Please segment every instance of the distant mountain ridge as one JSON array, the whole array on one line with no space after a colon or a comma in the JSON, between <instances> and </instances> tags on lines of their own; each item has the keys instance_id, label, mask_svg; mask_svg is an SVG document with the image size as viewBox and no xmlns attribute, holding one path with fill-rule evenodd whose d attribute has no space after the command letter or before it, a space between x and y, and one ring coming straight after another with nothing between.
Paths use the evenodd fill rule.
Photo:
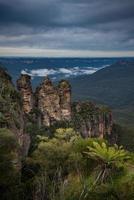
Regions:
<instances>
[{"instance_id":1,"label":"distant mountain ridge","mask_svg":"<svg viewBox=\"0 0 134 200\"><path fill-rule=\"evenodd\" d=\"M109 105L113 107L122 106L126 105L128 103L134 104L134 62L125 62L121 61L123 62L118 62L108 67L101 69L92 75L82 76L78 78L74 78L71 82L74 92L74 98L81 99L87 98L85 99L91 98Z\"/></svg>"},{"instance_id":2,"label":"distant mountain ridge","mask_svg":"<svg viewBox=\"0 0 134 200\"><path fill-rule=\"evenodd\" d=\"M124 118L126 114L125 113L133 115L130 111L134 106L134 62L132 61L120 61L108 67L101 69L93 74L92 75L82 76L78 78L75 78L71 80L71 84L73 89L74 99L81 100L89 99L94 100L99 103L106 104L116 110L121 111L121 114L123 113L124 117L119 114L118 112L119 116Z\"/></svg>"}]
</instances>

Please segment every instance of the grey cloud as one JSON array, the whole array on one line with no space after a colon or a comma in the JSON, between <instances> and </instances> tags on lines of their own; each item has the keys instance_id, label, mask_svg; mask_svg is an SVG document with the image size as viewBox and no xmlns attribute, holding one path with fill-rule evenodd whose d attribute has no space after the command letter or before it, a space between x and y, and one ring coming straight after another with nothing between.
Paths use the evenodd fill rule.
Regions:
<instances>
[{"instance_id":1,"label":"grey cloud","mask_svg":"<svg viewBox=\"0 0 134 200\"><path fill-rule=\"evenodd\" d=\"M134 50L134 25L133 27L134 19L134 1L132 0L88 0L28 0L0 0L0 46L9 46L14 47L19 46L23 46L54 49L73 49L104 50Z\"/></svg>"},{"instance_id":2,"label":"grey cloud","mask_svg":"<svg viewBox=\"0 0 134 200\"><path fill-rule=\"evenodd\" d=\"M38 4L36 3L35 5L30 3L23 3L25 4L20 3L20 5L12 4L12 5L10 4L8 5L2 2L1 4L0 2L0 24L4 25L5 23L6 25L13 24L20 24L34 26L34 25L41 26L41 25L50 26L54 24L52 22L55 17L57 17L58 13L58 12L55 5L53 3L52 5L49 3Z\"/></svg>"},{"instance_id":3,"label":"grey cloud","mask_svg":"<svg viewBox=\"0 0 134 200\"><path fill-rule=\"evenodd\" d=\"M64 0L60 1L56 0L44 0L46 1L41 0L37 1L33 0L25 1L19 0L20 4L14 3L18 1L16 1L12 0L7 3L7 1L0 1L0 23L4 24L5 23L15 23L34 26L34 25L38 26L57 27L61 27L59 26L65 27L72 26L77 27L94 25L95 24L104 23L121 20L128 18L134 18L134 1L123 1L125 0L120 1L116 0L110 1L111 0L91 1L92 0L86 1L71 1L69 2Z\"/></svg>"},{"instance_id":4,"label":"grey cloud","mask_svg":"<svg viewBox=\"0 0 134 200\"><path fill-rule=\"evenodd\" d=\"M131 39L124 39L124 36L120 35L118 37L118 32L116 31L111 34L109 31L109 33L101 32L95 32L92 30L87 30L83 29L77 30L77 34L75 29L71 29L70 32L68 29L64 29L64 31L55 30L55 32L51 31L48 31L48 33L27 35L18 36L6 37L0 37L0 46L6 46L15 47L17 46L22 47L26 47L28 43L29 47L32 47L36 48L57 49L71 49L75 50L79 49L84 50L91 50L89 49L96 50L103 50L101 49L110 50L112 47L116 50L124 49L128 50L132 50L133 49L134 41ZM6 43L5 45L5 41L6 39Z\"/></svg>"}]
</instances>

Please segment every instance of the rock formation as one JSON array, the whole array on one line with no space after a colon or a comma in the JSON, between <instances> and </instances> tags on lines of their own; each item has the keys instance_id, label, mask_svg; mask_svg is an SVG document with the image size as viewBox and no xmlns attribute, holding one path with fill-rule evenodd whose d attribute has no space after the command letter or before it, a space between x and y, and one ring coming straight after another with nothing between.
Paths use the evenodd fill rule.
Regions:
<instances>
[{"instance_id":1,"label":"rock formation","mask_svg":"<svg viewBox=\"0 0 134 200\"><path fill-rule=\"evenodd\" d=\"M75 128L80 132L83 137L99 137L103 138L105 135L109 135L111 133L113 121L112 119L112 115L110 110L105 108L105 109L97 107L92 103L88 102L83 102L81 103L74 103L72 107L72 111L73 115L72 118Z\"/></svg>"},{"instance_id":2,"label":"rock formation","mask_svg":"<svg viewBox=\"0 0 134 200\"><path fill-rule=\"evenodd\" d=\"M68 81L63 80L61 81L60 82L58 88L59 95L60 99L60 104L61 114L62 120L71 120L71 87Z\"/></svg>"},{"instance_id":3,"label":"rock formation","mask_svg":"<svg viewBox=\"0 0 134 200\"><path fill-rule=\"evenodd\" d=\"M49 126L53 124L54 122L59 121L70 120L71 118L71 88L70 84L66 81L65 80L61 81L57 87L55 87L51 81L47 76L38 88L37 86L35 93L33 95L31 84L31 79L29 75L23 74L22 74L20 78L17 81L17 87L22 97L23 107L24 113L28 114L33 108L37 108L40 112L40 120L42 125Z\"/></svg>"},{"instance_id":4,"label":"rock formation","mask_svg":"<svg viewBox=\"0 0 134 200\"><path fill-rule=\"evenodd\" d=\"M49 126L53 124L54 122L59 121L70 120L71 118L71 89L69 83L66 81L62 81L60 82L58 87L56 87L52 84L51 80L47 77L46 77L41 85L37 88L35 93L35 97L37 104L36 103L37 108L41 111L42 121L43 125Z\"/></svg>"},{"instance_id":5,"label":"rock formation","mask_svg":"<svg viewBox=\"0 0 134 200\"><path fill-rule=\"evenodd\" d=\"M48 77L46 77L41 85L37 88L35 93L37 104L37 108L41 111L42 117L42 121L43 125L50 126L53 122L62 120L61 119L60 104L60 99L57 88L54 87L51 81Z\"/></svg>"},{"instance_id":6,"label":"rock formation","mask_svg":"<svg viewBox=\"0 0 134 200\"><path fill-rule=\"evenodd\" d=\"M51 80L47 76L40 85L40 86L36 88L35 93L33 94L29 75L21 75L20 79L17 82L17 86L22 96L23 102L23 108L24 112L28 114L33 109L38 110L38 115L36 118L40 127L42 125L50 127L52 125L56 122L67 121L72 122L75 128L80 132L83 137L101 137L103 138L105 134L110 134L112 127L112 117L111 112L107 109L98 108L94 104L90 103L74 103L72 107L71 98L71 87L68 81L64 80L59 82L58 86L54 86Z\"/></svg>"},{"instance_id":7,"label":"rock formation","mask_svg":"<svg viewBox=\"0 0 134 200\"><path fill-rule=\"evenodd\" d=\"M23 109L25 113L29 113L32 110L34 102L33 104L33 95L31 83L31 78L30 76L26 74L22 74L20 78L17 81L17 87L21 94L22 98L23 105Z\"/></svg>"}]
</instances>

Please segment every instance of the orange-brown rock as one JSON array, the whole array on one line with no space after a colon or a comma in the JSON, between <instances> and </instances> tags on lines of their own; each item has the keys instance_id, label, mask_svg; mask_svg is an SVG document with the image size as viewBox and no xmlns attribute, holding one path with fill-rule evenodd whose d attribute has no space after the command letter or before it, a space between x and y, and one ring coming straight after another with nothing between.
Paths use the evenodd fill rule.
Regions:
<instances>
[{"instance_id":1,"label":"orange-brown rock","mask_svg":"<svg viewBox=\"0 0 134 200\"><path fill-rule=\"evenodd\" d=\"M60 82L58 86L59 95L60 99L60 103L61 115L62 120L71 120L71 87L68 81L64 80L60 81Z\"/></svg>"},{"instance_id":2,"label":"orange-brown rock","mask_svg":"<svg viewBox=\"0 0 134 200\"><path fill-rule=\"evenodd\" d=\"M41 111L42 115L42 120L44 125L50 126L53 122L58 121L70 120L71 118L71 88L70 84L66 81L61 81L57 87L56 88L48 77L46 77L41 85L36 90L35 94L37 102L37 106L40 111Z\"/></svg>"},{"instance_id":3,"label":"orange-brown rock","mask_svg":"<svg viewBox=\"0 0 134 200\"><path fill-rule=\"evenodd\" d=\"M23 107L24 113L28 113L32 110L34 101L33 99L33 95L31 83L31 77L29 75L25 74L21 74L21 76L17 81L17 87L21 94L22 98Z\"/></svg>"},{"instance_id":4,"label":"orange-brown rock","mask_svg":"<svg viewBox=\"0 0 134 200\"><path fill-rule=\"evenodd\" d=\"M40 116L38 116L38 120L41 124L42 125L49 126L53 124L53 123L57 121L61 121L70 120L71 118L71 88L70 84L66 81L61 81L57 87L53 85L52 81L47 77L45 77L44 81L41 83L39 87L37 87L35 92L33 95L31 84L31 79L29 75L23 74L17 81L17 87L20 92L22 97L23 107L24 113L29 113L33 108L37 108L40 112Z\"/></svg>"},{"instance_id":5,"label":"orange-brown rock","mask_svg":"<svg viewBox=\"0 0 134 200\"><path fill-rule=\"evenodd\" d=\"M61 119L60 99L56 86L55 88L51 81L47 76L42 83L36 90L35 94L37 102L37 106L40 111L41 111L42 115L42 121L43 125L49 126L55 121L60 121Z\"/></svg>"}]
</instances>

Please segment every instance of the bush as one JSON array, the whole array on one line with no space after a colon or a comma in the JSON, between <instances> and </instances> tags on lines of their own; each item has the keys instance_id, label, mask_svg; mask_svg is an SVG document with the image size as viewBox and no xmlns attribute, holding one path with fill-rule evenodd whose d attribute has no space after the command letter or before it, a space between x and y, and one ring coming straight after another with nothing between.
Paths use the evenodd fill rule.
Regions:
<instances>
[{"instance_id":1,"label":"bush","mask_svg":"<svg viewBox=\"0 0 134 200\"><path fill-rule=\"evenodd\" d=\"M0 187L1 199L9 199L13 200L18 199L20 183L20 174L19 169L18 150L18 146L15 138L12 132L7 129L3 128L4 129L0 129Z\"/></svg>"}]
</instances>

